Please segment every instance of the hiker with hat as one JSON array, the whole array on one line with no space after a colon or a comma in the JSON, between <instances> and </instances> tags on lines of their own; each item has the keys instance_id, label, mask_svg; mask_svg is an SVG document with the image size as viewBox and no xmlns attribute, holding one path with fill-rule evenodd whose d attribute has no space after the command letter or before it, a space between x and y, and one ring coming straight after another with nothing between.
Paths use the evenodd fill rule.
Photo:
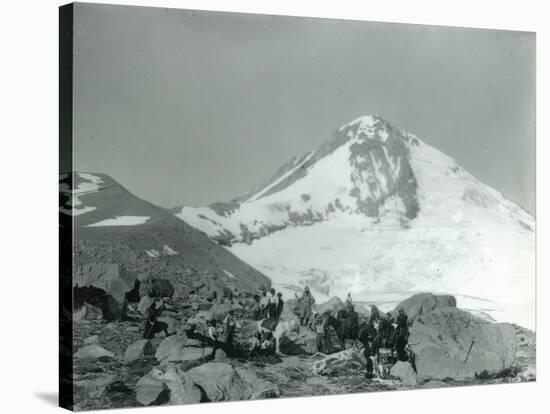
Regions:
<instances>
[{"instance_id":1,"label":"hiker with hat","mask_svg":"<svg viewBox=\"0 0 550 414\"><path fill-rule=\"evenodd\" d=\"M233 345L233 340L234 334L236 329L241 327L236 318L234 314L234 310L229 310L228 314L225 318L223 322L224 326L224 341L226 349L231 350Z\"/></svg>"},{"instance_id":2,"label":"hiker with hat","mask_svg":"<svg viewBox=\"0 0 550 414\"><path fill-rule=\"evenodd\" d=\"M311 320L312 312L312 308L315 303L315 300L312 295L308 286L306 286L301 297L295 295L301 305L300 314L300 322L302 326L308 326Z\"/></svg>"}]
</instances>

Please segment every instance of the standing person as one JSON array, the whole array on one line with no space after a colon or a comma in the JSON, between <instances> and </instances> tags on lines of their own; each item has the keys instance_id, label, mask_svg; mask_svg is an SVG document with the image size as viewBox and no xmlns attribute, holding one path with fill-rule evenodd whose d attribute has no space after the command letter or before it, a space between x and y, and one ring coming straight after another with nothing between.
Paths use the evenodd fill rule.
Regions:
<instances>
[{"instance_id":1,"label":"standing person","mask_svg":"<svg viewBox=\"0 0 550 414\"><path fill-rule=\"evenodd\" d=\"M353 308L353 303L350 292L348 293L345 304L348 311Z\"/></svg>"},{"instance_id":2,"label":"standing person","mask_svg":"<svg viewBox=\"0 0 550 414\"><path fill-rule=\"evenodd\" d=\"M240 328L240 325L234 315L234 310L229 310L228 314L224 320L225 336L225 346L227 350L231 351L233 348L233 339L236 328Z\"/></svg>"},{"instance_id":3,"label":"standing person","mask_svg":"<svg viewBox=\"0 0 550 414\"><path fill-rule=\"evenodd\" d=\"M166 336L170 336L168 332L168 325L164 322L158 320L158 319L165 308L164 304L164 300L161 298L157 298L152 304L147 311L147 315L145 321L143 336L144 339L153 339L156 333L164 331Z\"/></svg>"},{"instance_id":4,"label":"standing person","mask_svg":"<svg viewBox=\"0 0 550 414\"><path fill-rule=\"evenodd\" d=\"M323 319L321 315L317 315L315 319L315 324L316 340L318 352L325 354L327 353L326 339L325 328L325 324Z\"/></svg>"},{"instance_id":5,"label":"standing person","mask_svg":"<svg viewBox=\"0 0 550 414\"><path fill-rule=\"evenodd\" d=\"M311 318L312 312L312 308L315 303L315 300L310 292L309 287L306 286L303 293L301 297L296 296L298 300L301 304L301 309L300 322L302 326L308 326Z\"/></svg>"},{"instance_id":6,"label":"standing person","mask_svg":"<svg viewBox=\"0 0 550 414\"><path fill-rule=\"evenodd\" d=\"M271 288L268 297L269 302L268 303L268 318L273 319L277 319L276 312L278 304L278 297L274 288Z\"/></svg>"},{"instance_id":7,"label":"standing person","mask_svg":"<svg viewBox=\"0 0 550 414\"><path fill-rule=\"evenodd\" d=\"M282 298L282 293L280 292L277 293L278 301L276 311L276 319L279 320L283 310L284 306L284 301Z\"/></svg>"},{"instance_id":8,"label":"standing person","mask_svg":"<svg viewBox=\"0 0 550 414\"><path fill-rule=\"evenodd\" d=\"M250 310L252 313L254 320L260 320L262 315L260 305L260 297L259 295L255 294L253 298L253 301L251 307L250 305Z\"/></svg>"},{"instance_id":9,"label":"standing person","mask_svg":"<svg viewBox=\"0 0 550 414\"><path fill-rule=\"evenodd\" d=\"M409 334L408 325L408 317L404 310L404 307L399 307L398 315L396 319L397 327L395 335L395 346L397 357L400 361L407 361L408 357L407 353L405 349L407 344Z\"/></svg>"},{"instance_id":10,"label":"standing person","mask_svg":"<svg viewBox=\"0 0 550 414\"><path fill-rule=\"evenodd\" d=\"M260 309L262 318L267 318L267 310L269 302L269 298L267 296L265 289L262 289L261 293L262 295L260 301Z\"/></svg>"}]
</instances>

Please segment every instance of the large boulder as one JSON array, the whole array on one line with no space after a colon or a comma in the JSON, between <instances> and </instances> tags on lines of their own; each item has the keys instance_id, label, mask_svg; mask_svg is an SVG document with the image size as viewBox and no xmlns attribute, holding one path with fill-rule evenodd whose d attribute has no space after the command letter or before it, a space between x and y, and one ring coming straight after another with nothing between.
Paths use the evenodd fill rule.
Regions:
<instances>
[{"instance_id":1,"label":"large boulder","mask_svg":"<svg viewBox=\"0 0 550 414\"><path fill-rule=\"evenodd\" d=\"M142 273L137 276L137 279L139 283L139 297L148 296L154 298L165 297L169 297L171 298L174 294L174 286L169 280L161 278L156 277L147 272L146 273Z\"/></svg>"},{"instance_id":2,"label":"large boulder","mask_svg":"<svg viewBox=\"0 0 550 414\"><path fill-rule=\"evenodd\" d=\"M149 340L145 339L142 339L135 342L128 346L125 353L124 358L125 363L129 363L145 358L154 354L154 350L153 346Z\"/></svg>"},{"instance_id":3,"label":"large boulder","mask_svg":"<svg viewBox=\"0 0 550 414\"><path fill-rule=\"evenodd\" d=\"M399 379L403 385L408 386L416 386L417 384L416 374L410 362L406 361L397 361L390 371L391 376Z\"/></svg>"},{"instance_id":4,"label":"large boulder","mask_svg":"<svg viewBox=\"0 0 550 414\"><path fill-rule=\"evenodd\" d=\"M308 329L301 329L299 333L294 333L284 336L280 340L280 350L283 355L315 355L318 351L316 334Z\"/></svg>"},{"instance_id":5,"label":"large boulder","mask_svg":"<svg viewBox=\"0 0 550 414\"><path fill-rule=\"evenodd\" d=\"M334 297L328 300L328 301L321 304L315 305L315 309L318 313L322 315L326 312L336 312L340 310L345 308L345 303L338 297Z\"/></svg>"},{"instance_id":6,"label":"large boulder","mask_svg":"<svg viewBox=\"0 0 550 414\"><path fill-rule=\"evenodd\" d=\"M400 303L392 312L392 317L397 318L398 310L402 307L407 315L409 324L412 324L417 317L421 315L424 315L438 308L451 307L456 308L456 299L450 295L435 295L431 293L418 293Z\"/></svg>"},{"instance_id":7,"label":"large boulder","mask_svg":"<svg viewBox=\"0 0 550 414\"><path fill-rule=\"evenodd\" d=\"M73 280L73 287L75 291L75 301L80 305L87 303L100 306L105 319L111 320L124 318L126 314L127 300L126 295L135 288L136 278L132 273L127 272L117 264L113 263L99 263L90 263L79 266L75 269Z\"/></svg>"},{"instance_id":8,"label":"large boulder","mask_svg":"<svg viewBox=\"0 0 550 414\"><path fill-rule=\"evenodd\" d=\"M165 367L156 367L143 377L139 379L136 385L136 400L144 406L166 404L176 405L197 403L203 401L203 393L189 378L183 371L176 367L171 366Z\"/></svg>"},{"instance_id":9,"label":"large boulder","mask_svg":"<svg viewBox=\"0 0 550 414\"><path fill-rule=\"evenodd\" d=\"M276 385L264 380L259 379L254 373L244 368L233 368L230 364L219 362L211 362L191 369L188 373L190 379L204 390L206 397L209 401L225 401L246 400L259 398L278 397L280 393L279 389Z\"/></svg>"},{"instance_id":10,"label":"large boulder","mask_svg":"<svg viewBox=\"0 0 550 414\"><path fill-rule=\"evenodd\" d=\"M466 312L456 308L449 307L435 309L428 313L417 317L412 327L408 342L414 357L418 380L451 378L457 380L472 378L484 371L490 374L500 372L513 366L516 358L516 332L512 325L505 323L494 324L482 320Z\"/></svg>"},{"instance_id":11,"label":"large boulder","mask_svg":"<svg viewBox=\"0 0 550 414\"><path fill-rule=\"evenodd\" d=\"M106 358L110 358L114 359L116 354L102 347L96 343L92 343L81 348L74 354L74 358L81 359L93 359Z\"/></svg>"},{"instance_id":12,"label":"large boulder","mask_svg":"<svg viewBox=\"0 0 550 414\"><path fill-rule=\"evenodd\" d=\"M218 303L220 304L215 304L209 311L205 311L205 312L209 312L212 316L211 315L211 319L222 320L226 317L229 312L230 311L235 309L231 303Z\"/></svg>"},{"instance_id":13,"label":"large boulder","mask_svg":"<svg viewBox=\"0 0 550 414\"><path fill-rule=\"evenodd\" d=\"M179 334L177 335L173 335L163 340L159 345L155 353L155 357L159 362L161 364L167 364L171 362L184 362L187 364L197 363L212 358L213 349L209 347L204 348L192 346L195 345L195 341L189 339L183 334Z\"/></svg>"}]
</instances>

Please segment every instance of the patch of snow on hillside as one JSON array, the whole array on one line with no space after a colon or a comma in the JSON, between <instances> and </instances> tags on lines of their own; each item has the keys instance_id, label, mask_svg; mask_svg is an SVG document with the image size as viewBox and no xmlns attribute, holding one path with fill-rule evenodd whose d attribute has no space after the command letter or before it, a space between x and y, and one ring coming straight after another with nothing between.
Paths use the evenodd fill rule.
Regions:
<instances>
[{"instance_id":1,"label":"patch of snow on hillside","mask_svg":"<svg viewBox=\"0 0 550 414\"><path fill-rule=\"evenodd\" d=\"M170 247L168 245L164 245L163 248L163 252L167 255L171 256L174 255L178 255L178 252L174 250Z\"/></svg>"},{"instance_id":2,"label":"patch of snow on hillside","mask_svg":"<svg viewBox=\"0 0 550 414\"><path fill-rule=\"evenodd\" d=\"M129 226L140 225L145 223L151 218L148 216L116 216L115 218L107 219L89 225L86 227L92 227L113 226Z\"/></svg>"},{"instance_id":3,"label":"patch of snow on hillside","mask_svg":"<svg viewBox=\"0 0 550 414\"><path fill-rule=\"evenodd\" d=\"M161 255L159 251L155 249L151 249L149 250L145 250L145 253L150 257L155 258L159 258Z\"/></svg>"},{"instance_id":4,"label":"patch of snow on hillside","mask_svg":"<svg viewBox=\"0 0 550 414\"><path fill-rule=\"evenodd\" d=\"M235 276L230 272L225 269L223 269L223 272L229 277L233 279L237 279L236 276Z\"/></svg>"}]
</instances>

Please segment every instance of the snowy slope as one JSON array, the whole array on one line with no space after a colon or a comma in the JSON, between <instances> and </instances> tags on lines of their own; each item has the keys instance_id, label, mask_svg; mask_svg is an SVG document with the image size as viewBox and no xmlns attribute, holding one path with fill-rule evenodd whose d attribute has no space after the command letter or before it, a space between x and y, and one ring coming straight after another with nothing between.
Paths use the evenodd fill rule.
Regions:
<instances>
[{"instance_id":1,"label":"snowy slope","mask_svg":"<svg viewBox=\"0 0 550 414\"><path fill-rule=\"evenodd\" d=\"M291 162L260 187L230 204L197 208L183 207L176 215L212 238L231 245L230 250L241 259L262 271L287 295L308 284L320 300L336 295L343 297L350 291L355 299L391 307L398 301L420 290L458 295L459 305L498 320L512 321L528 327L534 327L535 224L533 217L493 189L480 182L450 158L413 135L400 131L378 116L364 116L341 127L334 136L317 150Z\"/></svg>"}]
</instances>

